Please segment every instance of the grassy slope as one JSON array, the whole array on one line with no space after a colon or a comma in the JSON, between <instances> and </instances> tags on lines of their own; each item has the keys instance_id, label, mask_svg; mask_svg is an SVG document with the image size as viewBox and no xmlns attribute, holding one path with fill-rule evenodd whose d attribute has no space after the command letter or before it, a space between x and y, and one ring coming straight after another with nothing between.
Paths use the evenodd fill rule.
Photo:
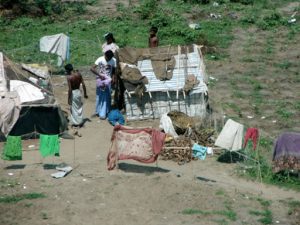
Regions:
<instances>
[{"instance_id":1,"label":"grassy slope","mask_svg":"<svg viewBox=\"0 0 300 225\"><path fill-rule=\"evenodd\" d=\"M53 22L51 18L20 18L13 21L6 21L2 20L1 32L0 43L0 48L13 59L16 61L29 62L45 62L49 63L49 56L38 52L38 43L40 38L45 35L49 35L63 32L69 34L71 38L71 62L80 65L85 65L89 64L101 53L99 39L102 44L103 40L102 35L109 31L113 32L120 46L147 47L148 28L154 24L160 27L159 33L161 45L172 45L192 43L205 40L211 45L217 45L221 47L229 46L229 42L232 37L229 33L232 25L230 21L227 25L227 19L220 21L205 19L201 21L202 30L192 30L188 28L188 20L181 14L193 15L197 16L198 12L207 15L211 7L206 5L204 9L202 6L186 4L178 2L163 3L163 7L157 4L149 4L147 2L136 7L127 8L119 4L117 7L118 12L112 15L106 15L105 12L96 16L89 16L85 15L68 17L66 14L66 20L60 18L60 21ZM149 9L157 7L155 14Z\"/></svg>"}]
</instances>

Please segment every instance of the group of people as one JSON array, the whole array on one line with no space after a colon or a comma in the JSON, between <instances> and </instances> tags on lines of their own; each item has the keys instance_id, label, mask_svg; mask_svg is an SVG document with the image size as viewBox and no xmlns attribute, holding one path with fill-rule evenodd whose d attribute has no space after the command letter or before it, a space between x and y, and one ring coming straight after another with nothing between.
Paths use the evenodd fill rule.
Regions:
<instances>
[{"instance_id":1,"label":"group of people","mask_svg":"<svg viewBox=\"0 0 300 225\"><path fill-rule=\"evenodd\" d=\"M111 102L112 96L115 91L116 87L117 78L116 73L117 64L116 59L114 56L116 51L118 51L119 47L116 42L112 33L108 33L104 35L105 40L106 40L102 47L103 56L97 58L95 62L92 66L90 70L96 75L96 101L95 114L92 116L97 116L101 119L106 119L108 114L114 106ZM71 64L67 64L65 68L67 76L68 90L68 104L70 105L71 115L70 117L72 126L80 126L84 123L83 114L83 103L80 88L82 84L84 98L88 98L85 84L81 74L80 74L78 70L74 70L73 66ZM148 47L150 48L157 47L159 43L157 35L158 29L157 27L151 27L148 42Z\"/></svg>"}]
</instances>

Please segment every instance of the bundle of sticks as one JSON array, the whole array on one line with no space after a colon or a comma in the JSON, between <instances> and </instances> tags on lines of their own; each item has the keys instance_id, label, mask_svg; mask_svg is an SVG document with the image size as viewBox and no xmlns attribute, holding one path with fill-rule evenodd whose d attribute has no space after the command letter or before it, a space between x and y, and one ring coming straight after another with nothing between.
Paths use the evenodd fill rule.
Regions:
<instances>
[{"instance_id":1,"label":"bundle of sticks","mask_svg":"<svg viewBox=\"0 0 300 225\"><path fill-rule=\"evenodd\" d=\"M171 160L176 162L181 165L185 163L190 162L192 159L192 151L191 147L192 147L191 139L187 137L181 136L180 136L176 139L172 139L170 142L166 143L163 149L160 154L160 158L163 160Z\"/></svg>"},{"instance_id":2,"label":"bundle of sticks","mask_svg":"<svg viewBox=\"0 0 300 225\"><path fill-rule=\"evenodd\" d=\"M187 136L194 141L194 142L200 144L198 145L209 146L213 146L214 142L211 138L215 132L214 129L209 128L201 129L189 128L185 133L184 135Z\"/></svg>"},{"instance_id":3,"label":"bundle of sticks","mask_svg":"<svg viewBox=\"0 0 300 225\"><path fill-rule=\"evenodd\" d=\"M160 154L160 158L163 160L171 160L176 162L180 165L184 164L191 161L191 160L195 160L192 155L192 147L194 143L197 143L204 146L213 146L213 141L209 138L213 135L214 131L213 129L206 129L196 130L193 128L189 128L185 133L184 135L180 135L178 138L174 139L174 138L170 139L170 141L166 142L163 149Z\"/></svg>"}]
</instances>

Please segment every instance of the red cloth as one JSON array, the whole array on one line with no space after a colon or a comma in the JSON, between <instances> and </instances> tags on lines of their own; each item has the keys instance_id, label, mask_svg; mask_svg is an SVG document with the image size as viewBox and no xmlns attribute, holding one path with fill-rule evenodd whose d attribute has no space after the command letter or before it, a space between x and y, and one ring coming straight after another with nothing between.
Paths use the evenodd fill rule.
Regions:
<instances>
[{"instance_id":1,"label":"red cloth","mask_svg":"<svg viewBox=\"0 0 300 225\"><path fill-rule=\"evenodd\" d=\"M107 157L107 164L108 170L114 169L116 165L118 160L122 160L131 159L136 160L140 162L147 163L152 163L156 161L160 152L163 147L166 134L151 128L134 128L118 125L114 127L114 128L111 140L112 144Z\"/></svg>"},{"instance_id":2,"label":"red cloth","mask_svg":"<svg viewBox=\"0 0 300 225\"><path fill-rule=\"evenodd\" d=\"M251 139L253 143L253 150L257 149L256 148L257 142L259 135L258 129L256 128L248 128L245 135L244 139L244 143L243 148L245 148L249 139Z\"/></svg>"}]
</instances>

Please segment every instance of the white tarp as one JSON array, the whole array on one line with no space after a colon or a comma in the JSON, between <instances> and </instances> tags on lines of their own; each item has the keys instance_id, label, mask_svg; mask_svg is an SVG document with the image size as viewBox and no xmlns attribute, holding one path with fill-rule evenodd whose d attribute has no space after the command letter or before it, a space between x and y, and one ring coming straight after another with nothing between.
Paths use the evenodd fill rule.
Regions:
<instances>
[{"instance_id":1,"label":"white tarp","mask_svg":"<svg viewBox=\"0 0 300 225\"><path fill-rule=\"evenodd\" d=\"M18 93L20 100L21 103L30 102L44 99L44 96L40 89L36 87L29 83L23 81L17 80L10 80L10 91L15 91Z\"/></svg>"},{"instance_id":2,"label":"white tarp","mask_svg":"<svg viewBox=\"0 0 300 225\"><path fill-rule=\"evenodd\" d=\"M7 90L7 86L5 74L4 69L3 57L3 53L1 51L0 54L0 97L4 96L6 94Z\"/></svg>"},{"instance_id":3,"label":"white tarp","mask_svg":"<svg viewBox=\"0 0 300 225\"><path fill-rule=\"evenodd\" d=\"M242 144L244 127L243 125L230 119L228 119L224 126L215 143L215 147L216 146L232 151L237 151L241 149L242 148Z\"/></svg>"},{"instance_id":4,"label":"white tarp","mask_svg":"<svg viewBox=\"0 0 300 225\"><path fill-rule=\"evenodd\" d=\"M8 92L10 93L6 93L6 95L4 98L0 98L0 128L2 133L6 136L7 136L15 124L19 117L20 110L21 108L19 100L19 98L16 92Z\"/></svg>"},{"instance_id":5,"label":"white tarp","mask_svg":"<svg viewBox=\"0 0 300 225\"><path fill-rule=\"evenodd\" d=\"M70 40L68 36L62 33L58 34L49 36L45 36L40 39L40 51L44 52L51 53L58 55L58 66L61 66L65 60L69 58L69 44Z\"/></svg>"}]
</instances>

